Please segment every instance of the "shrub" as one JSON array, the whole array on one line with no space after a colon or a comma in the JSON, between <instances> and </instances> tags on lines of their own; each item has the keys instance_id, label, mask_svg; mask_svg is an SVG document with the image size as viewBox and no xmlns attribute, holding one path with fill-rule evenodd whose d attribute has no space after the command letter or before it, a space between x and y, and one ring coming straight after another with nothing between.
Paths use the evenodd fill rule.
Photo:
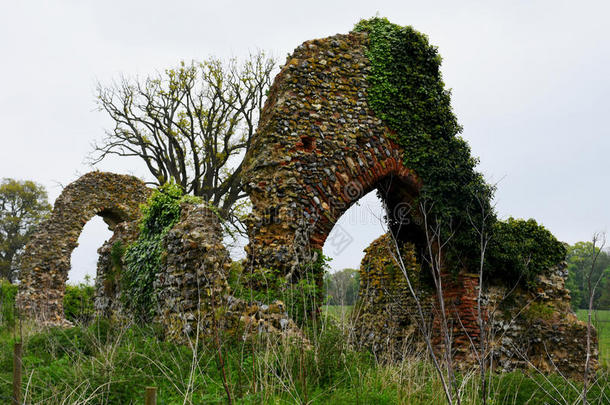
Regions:
<instances>
[{"instance_id":1,"label":"shrub","mask_svg":"<svg viewBox=\"0 0 610 405\"><path fill-rule=\"evenodd\" d=\"M17 286L2 278L0 278L0 327L13 327L15 323L15 311L14 309L16 296L18 287Z\"/></svg>"},{"instance_id":2,"label":"shrub","mask_svg":"<svg viewBox=\"0 0 610 405\"><path fill-rule=\"evenodd\" d=\"M80 283L76 285L66 285L66 289L63 301L64 311L66 319L73 322L88 323L93 317L95 312L94 305L94 295L95 291L93 286L85 283Z\"/></svg>"},{"instance_id":3,"label":"shrub","mask_svg":"<svg viewBox=\"0 0 610 405\"><path fill-rule=\"evenodd\" d=\"M513 281L520 280L527 283L533 282L537 275L541 274L565 259L566 247L554 237L544 226L540 225L533 219L526 220L510 218L506 221L499 221L495 223L487 257L490 277L496 277Z\"/></svg>"}]
</instances>

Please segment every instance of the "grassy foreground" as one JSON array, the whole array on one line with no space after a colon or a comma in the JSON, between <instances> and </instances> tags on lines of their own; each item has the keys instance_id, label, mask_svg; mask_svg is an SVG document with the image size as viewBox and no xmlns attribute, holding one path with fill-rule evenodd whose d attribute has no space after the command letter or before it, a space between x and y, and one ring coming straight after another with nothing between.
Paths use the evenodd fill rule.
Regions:
<instances>
[{"instance_id":1,"label":"grassy foreground","mask_svg":"<svg viewBox=\"0 0 610 405\"><path fill-rule=\"evenodd\" d=\"M592 317L592 321L598 332L599 346L599 354L600 362L608 367L610 366L610 310L598 310L593 312ZM582 309L577 311L577 315L580 320L587 321L587 311Z\"/></svg>"},{"instance_id":2,"label":"grassy foreground","mask_svg":"<svg viewBox=\"0 0 610 405\"><path fill-rule=\"evenodd\" d=\"M158 386L159 404L201 404L228 403L227 389L233 403L254 404L289 404L296 403L327 404L443 404L444 398L439 381L433 369L424 359L409 359L394 365L379 363L366 350L357 350L347 343L339 326L329 317L320 328L308 332L312 348L305 351L300 344L265 341L251 342L225 340L219 349L213 344L179 345L163 341L159 330L152 327L123 326L103 320L69 329L38 330L24 325L24 371L23 394L27 404L143 404L145 386ZM527 375L521 372L493 375L492 382L491 404L575 403L578 397L578 382L572 388L558 376ZM9 403L11 392L12 344L15 338L6 328L0 334L0 403ZM479 404L476 373L459 375L464 404ZM609 403L610 393L607 376L591 390L591 403ZM219 351L224 365L224 374L219 357Z\"/></svg>"}]
</instances>

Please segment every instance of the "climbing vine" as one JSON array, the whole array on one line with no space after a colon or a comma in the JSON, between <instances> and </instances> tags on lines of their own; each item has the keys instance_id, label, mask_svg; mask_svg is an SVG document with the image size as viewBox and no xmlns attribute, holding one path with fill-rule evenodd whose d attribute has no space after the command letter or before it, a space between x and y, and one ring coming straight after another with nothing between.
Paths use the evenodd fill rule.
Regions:
<instances>
[{"instance_id":1,"label":"climbing vine","mask_svg":"<svg viewBox=\"0 0 610 405\"><path fill-rule=\"evenodd\" d=\"M451 242L446 252L452 271L478 267L479 239L475 227L483 225L483 212L490 214L485 219L485 228L494 233L495 247L490 252L489 264L504 270L512 265L510 273L515 279L523 276L527 279L562 260L565 252L559 247L560 243L545 229L534 222L498 222L491 203L495 188L486 183L482 175L474 169L479 161L472 156L468 143L459 136L462 130L451 107L451 93L445 88L440 70L441 59L436 47L430 45L427 37L409 26L401 26L391 23L386 18L374 18L358 22L354 30L368 33L368 46L367 53L372 69L369 75L368 103L372 109L394 132L389 135L404 149L404 163L421 178L423 186L416 203L425 203L429 223L442 226L446 239L451 235ZM532 234L542 238L545 242L536 249L531 250ZM535 252L527 269L517 260ZM506 254L514 255L511 260Z\"/></svg>"},{"instance_id":2,"label":"climbing vine","mask_svg":"<svg viewBox=\"0 0 610 405\"><path fill-rule=\"evenodd\" d=\"M494 189L485 182L482 175L475 170L478 160L471 155L470 147L465 140L458 135L462 130L452 110L450 102L450 91L445 88L440 71L441 58L436 48L430 45L427 37L408 26L404 27L390 23L385 17L359 21L355 31L365 31L369 34L368 54L372 67L369 77L368 101L373 110L394 132L391 136L404 149L404 164L415 171L422 181L423 185L418 202L426 201L429 208L428 217L436 223L451 224L452 229L446 232L455 232L451 250L447 253L455 257L452 262L467 265L463 261L476 256L476 238L470 226L470 218L480 212L479 201L483 202L487 210L491 210L490 202Z\"/></svg>"},{"instance_id":3,"label":"climbing vine","mask_svg":"<svg viewBox=\"0 0 610 405\"><path fill-rule=\"evenodd\" d=\"M126 309L139 319L149 320L153 317L156 306L156 295L154 291L154 279L160 269L163 251L162 241L167 232L177 223L180 217L180 205L184 202L200 202L199 198L183 195L182 189L174 183L165 185L154 191L142 209L143 216L140 225L140 233L138 239L125 250L125 267L122 271L121 278L121 299Z\"/></svg>"}]
</instances>

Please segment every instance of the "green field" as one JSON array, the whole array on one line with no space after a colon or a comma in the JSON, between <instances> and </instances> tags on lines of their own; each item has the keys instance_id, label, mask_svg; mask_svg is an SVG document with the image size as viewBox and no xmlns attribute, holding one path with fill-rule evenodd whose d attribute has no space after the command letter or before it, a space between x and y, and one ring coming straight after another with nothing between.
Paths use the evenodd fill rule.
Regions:
<instances>
[{"instance_id":1,"label":"green field","mask_svg":"<svg viewBox=\"0 0 610 405\"><path fill-rule=\"evenodd\" d=\"M353 306L351 305L323 305L322 308L322 312L327 315L334 318L334 319L341 320L350 316Z\"/></svg>"},{"instance_id":2,"label":"green field","mask_svg":"<svg viewBox=\"0 0 610 405\"><path fill-rule=\"evenodd\" d=\"M610 366L610 310L599 310L593 312L592 319L593 323L597 330L599 338L599 353L600 361ZM585 322L587 319L587 311L582 309L577 311L577 317Z\"/></svg>"}]
</instances>

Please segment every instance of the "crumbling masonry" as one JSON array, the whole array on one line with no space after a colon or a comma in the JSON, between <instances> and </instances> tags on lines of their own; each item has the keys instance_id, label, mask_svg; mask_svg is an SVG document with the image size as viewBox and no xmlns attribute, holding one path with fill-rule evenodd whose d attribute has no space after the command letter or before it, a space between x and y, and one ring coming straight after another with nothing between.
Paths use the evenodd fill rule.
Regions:
<instances>
[{"instance_id":1,"label":"crumbling masonry","mask_svg":"<svg viewBox=\"0 0 610 405\"><path fill-rule=\"evenodd\" d=\"M414 172L404 165L404 151L391 140L391 131L372 111L367 101L368 77L371 67L365 51L368 39L366 33L353 33L308 41L296 49L276 77L261 115L258 128L245 159L243 179L253 205L249 220L248 269L264 268L280 270L290 281L299 281L304 264L315 261L339 217L369 191L376 190L386 206L390 229L396 224L402 225L399 243L407 248L411 271L418 269L415 247L421 242L421 230L416 221L405 221L405 214L421 189L421 181ZM19 303L20 308L56 323L63 321L62 299L72 251L84 224L95 215L101 215L117 232L100 250L96 305L101 314L117 312L118 280L108 277L111 271L110 251L115 242L131 243L137 236L138 205L145 201L150 191L134 177L97 172L88 174L66 188L57 201L51 218L44 223L28 245L23 259ZM281 303L259 305L232 298L226 282L228 255L221 243L220 228L211 212L203 207L185 207L180 221L168 234L163 244L167 254L156 284L160 300L159 319L175 339L200 327L209 328L211 320L209 304L225 306L232 320L229 327L237 329L240 322L256 329L291 330L298 334L296 326L287 318ZM542 339L549 339L557 345L571 345L570 353L553 351L553 362L570 375L582 361L583 343L570 338L582 335L583 327L569 310L569 298L559 266L538 279L538 291L518 290L514 295L520 303L538 299L552 311L552 317L543 320L535 310L511 323L501 317L490 318L495 332L494 355L502 369L525 366L517 351L539 359L538 366L544 368ZM412 303L400 274L386 272L390 260L382 237L368 249L362 267L363 287L360 292L358 337L362 344L395 357L414 334ZM466 352L481 333L475 317L478 289L478 278L463 271L459 274L444 277L444 292L456 350ZM517 304L509 306L500 298L507 293L507 286L497 285L485 292L486 314L492 314L497 306L503 314L516 314ZM434 294L428 294L432 299L423 299L432 329L438 324L438 312L434 308ZM202 282L204 305L201 313Z\"/></svg>"},{"instance_id":2,"label":"crumbling masonry","mask_svg":"<svg viewBox=\"0 0 610 405\"><path fill-rule=\"evenodd\" d=\"M51 216L41 224L27 245L21 261L20 286L16 305L23 311L47 322L60 324L65 322L63 311L63 298L70 265L72 251L76 248L78 239L85 224L96 215L101 216L111 229L121 222L136 220L140 215L139 205L145 202L151 191L142 181L132 176L101 172L92 172L83 176L65 188L55 202Z\"/></svg>"}]
</instances>

